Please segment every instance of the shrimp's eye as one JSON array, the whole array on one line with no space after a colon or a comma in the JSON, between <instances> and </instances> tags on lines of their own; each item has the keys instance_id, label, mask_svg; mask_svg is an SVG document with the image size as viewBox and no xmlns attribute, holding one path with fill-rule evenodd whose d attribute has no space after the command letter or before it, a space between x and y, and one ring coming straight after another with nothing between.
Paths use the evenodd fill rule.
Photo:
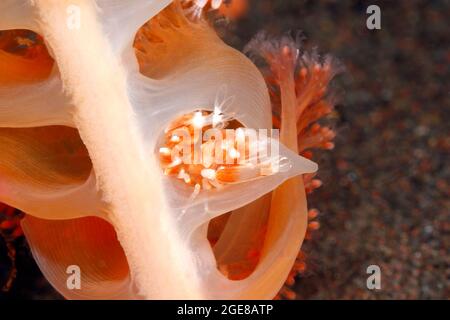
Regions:
<instances>
[{"instance_id":1,"label":"shrimp's eye","mask_svg":"<svg viewBox=\"0 0 450 320\"><path fill-rule=\"evenodd\" d=\"M269 143L266 136L262 136L248 128L244 128L240 122L217 111L199 110L179 117L171 123L165 132L162 144L159 148L159 158L165 175L173 177L195 188L196 192L217 188L221 188L226 185L247 181L275 173L279 163L276 158L267 155L267 148ZM260 156L264 147L266 152L264 156Z\"/></svg>"}]
</instances>

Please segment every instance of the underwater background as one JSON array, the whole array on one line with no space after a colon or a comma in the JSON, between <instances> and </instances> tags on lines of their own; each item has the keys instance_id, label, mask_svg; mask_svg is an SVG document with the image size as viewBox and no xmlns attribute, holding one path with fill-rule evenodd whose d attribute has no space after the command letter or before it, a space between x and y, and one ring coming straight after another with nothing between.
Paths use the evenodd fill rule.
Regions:
<instances>
[{"instance_id":1,"label":"underwater background","mask_svg":"<svg viewBox=\"0 0 450 320\"><path fill-rule=\"evenodd\" d=\"M320 211L318 220L321 226L303 246L302 250L306 256L306 269L293 287L298 299L448 299L450 295L450 258L447 251L450 246L450 109L449 92L450 35L448 21L450 1L444 0L359 1L353 0L250 0L248 13L236 21L217 20L215 24L220 34L229 45L241 50L260 29L279 34L289 31L304 31L306 47L318 47L320 53L330 53L341 61L347 70L334 81L339 102L330 121L337 132L336 147L333 151L316 152L315 161L320 165L319 176L324 185L309 197L309 206ZM0 292L0 299L63 299L49 285L38 269L23 237L19 237L13 243L16 249L17 276L8 292ZM366 26L366 9L372 3L381 7L382 30L368 30ZM382 275L381 290L367 290L366 285L366 267L374 264L380 266ZM0 239L0 288L11 268L6 243Z\"/></svg>"}]
</instances>

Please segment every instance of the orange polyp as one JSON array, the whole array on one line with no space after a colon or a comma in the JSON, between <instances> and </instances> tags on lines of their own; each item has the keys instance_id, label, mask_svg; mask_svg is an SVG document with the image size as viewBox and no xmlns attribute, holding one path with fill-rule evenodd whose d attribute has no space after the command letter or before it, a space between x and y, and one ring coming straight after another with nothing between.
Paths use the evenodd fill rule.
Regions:
<instances>
[{"instance_id":1,"label":"orange polyp","mask_svg":"<svg viewBox=\"0 0 450 320\"><path fill-rule=\"evenodd\" d=\"M300 69L300 75L302 78L306 78L307 74L308 74L308 70L307 69L303 67L303 68Z\"/></svg>"},{"instance_id":2,"label":"orange polyp","mask_svg":"<svg viewBox=\"0 0 450 320\"><path fill-rule=\"evenodd\" d=\"M335 145L333 142L326 142L323 144L324 148L324 149L329 150L330 150L334 149Z\"/></svg>"},{"instance_id":3,"label":"orange polyp","mask_svg":"<svg viewBox=\"0 0 450 320\"><path fill-rule=\"evenodd\" d=\"M291 55L291 51L289 47L288 46L284 46L282 50L282 54L288 57L289 56Z\"/></svg>"},{"instance_id":4,"label":"orange polyp","mask_svg":"<svg viewBox=\"0 0 450 320\"><path fill-rule=\"evenodd\" d=\"M315 221L313 221L308 224L308 229L313 230L317 230L321 227L320 226L319 222Z\"/></svg>"},{"instance_id":5,"label":"orange polyp","mask_svg":"<svg viewBox=\"0 0 450 320\"><path fill-rule=\"evenodd\" d=\"M294 265L295 270L299 273L301 273L305 271L307 266L305 262L300 260L301 261L296 261L296 263ZM299 256L299 259L304 259L306 258L301 258L300 254ZM300 253L302 253L301 251Z\"/></svg>"},{"instance_id":6,"label":"orange polyp","mask_svg":"<svg viewBox=\"0 0 450 320\"><path fill-rule=\"evenodd\" d=\"M302 133L302 138L299 142L298 148L300 152L301 152L307 149L314 148L320 148L330 150L334 148L334 143L331 141L334 139L335 135L334 131L328 128L322 127L318 124L314 124L306 131Z\"/></svg>"},{"instance_id":7,"label":"orange polyp","mask_svg":"<svg viewBox=\"0 0 450 320\"><path fill-rule=\"evenodd\" d=\"M14 221L7 220L0 223L0 229L12 229L15 225Z\"/></svg>"},{"instance_id":8,"label":"orange polyp","mask_svg":"<svg viewBox=\"0 0 450 320\"><path fill-rule=\"evenodd\" d=\"M316 189L322 186L322 184L321 180L315 179L313 179L311 183L311 187L314 189Z\"/></svg>"},{"instance_id":9,"label":"orange polyp","mask_svg":"<svg viewBox=\"0 0 450 320\"><path fill-rule=\"evenodd\" d=\"M50 56L45 46L41 37L27 30L11 30L0 32L0 85L10 85L40 81L45 79L50 75L54 61Z\"/></svg>"},{"instance_id":10,"label":"orange polyp","mask_svg":"<svg viewBox=\"0 0 450 320\"><path fill-rule=\"evenodd\" d=\"M286 299L291 300L295 300L296 298L296 293L291 289L287 287L283 287L280 292L279 294L285 297Z\"/></svg>"}]
</instances>

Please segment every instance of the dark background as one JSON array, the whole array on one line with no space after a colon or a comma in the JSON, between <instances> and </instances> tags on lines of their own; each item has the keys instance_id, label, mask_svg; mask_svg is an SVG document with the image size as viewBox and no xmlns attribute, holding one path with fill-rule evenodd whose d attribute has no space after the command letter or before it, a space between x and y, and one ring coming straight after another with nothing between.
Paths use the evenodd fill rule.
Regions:
<instances>
[{"instance_id":1,"label":"dark background","mask_svg":"<svg viewBox=\"0 0 450 320\"><path fill-rule=\"evenodd\" d=\"M299 278L295 290L301 299L450 299L449 283L450 207L449 195L450 107L449 95L450 29L448 21L450 14L450 1L404 0L400 1L274 0L252 0L248 15L235 22L217 21L217 26L228 43L240 50L261 29L276 33L302 30L307 38L306 47L318 46L320 52L334 54L345 66L347 71L334 82L341 95L333 122L338 135L335 150L316 153L316 160L320 166L319 175L325 184L310 197L309 206L319 208L321 227L303 247L307 257L307 271ZM16 242L18 253L18 276L10 292L0 297L27 299L47 299L60 298L41 276L22 238ZM372 292L366 288L366 267L372 264L380 265L382 274L382 290ZM372 4L380 5L382 12L382 29L371 31L366 28L366 7ZM0 266L7 266L8 261L4 244L0 241Z\"/></svg>"}]
</instances>

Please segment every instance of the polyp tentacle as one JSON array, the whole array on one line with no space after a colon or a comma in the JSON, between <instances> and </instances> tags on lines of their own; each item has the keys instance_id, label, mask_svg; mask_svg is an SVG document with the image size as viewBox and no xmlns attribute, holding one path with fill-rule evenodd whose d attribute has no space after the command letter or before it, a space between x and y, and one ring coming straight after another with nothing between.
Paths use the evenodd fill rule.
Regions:
<instances>
[{"instance_id":1,"label":"polyp tentacle","mask_svg":"<svg viewBox=\"0 0 450 320\"><path fill-rule=\"evenodd\" d=\"M64 125L74 127L71 111L73 107L69 99L65 96L59 74L55 71L49 79L39 82L28 84L13 86L0 86L0 127L14 127L18 128L57 125Z\"/></svg>"}]
</instances>

